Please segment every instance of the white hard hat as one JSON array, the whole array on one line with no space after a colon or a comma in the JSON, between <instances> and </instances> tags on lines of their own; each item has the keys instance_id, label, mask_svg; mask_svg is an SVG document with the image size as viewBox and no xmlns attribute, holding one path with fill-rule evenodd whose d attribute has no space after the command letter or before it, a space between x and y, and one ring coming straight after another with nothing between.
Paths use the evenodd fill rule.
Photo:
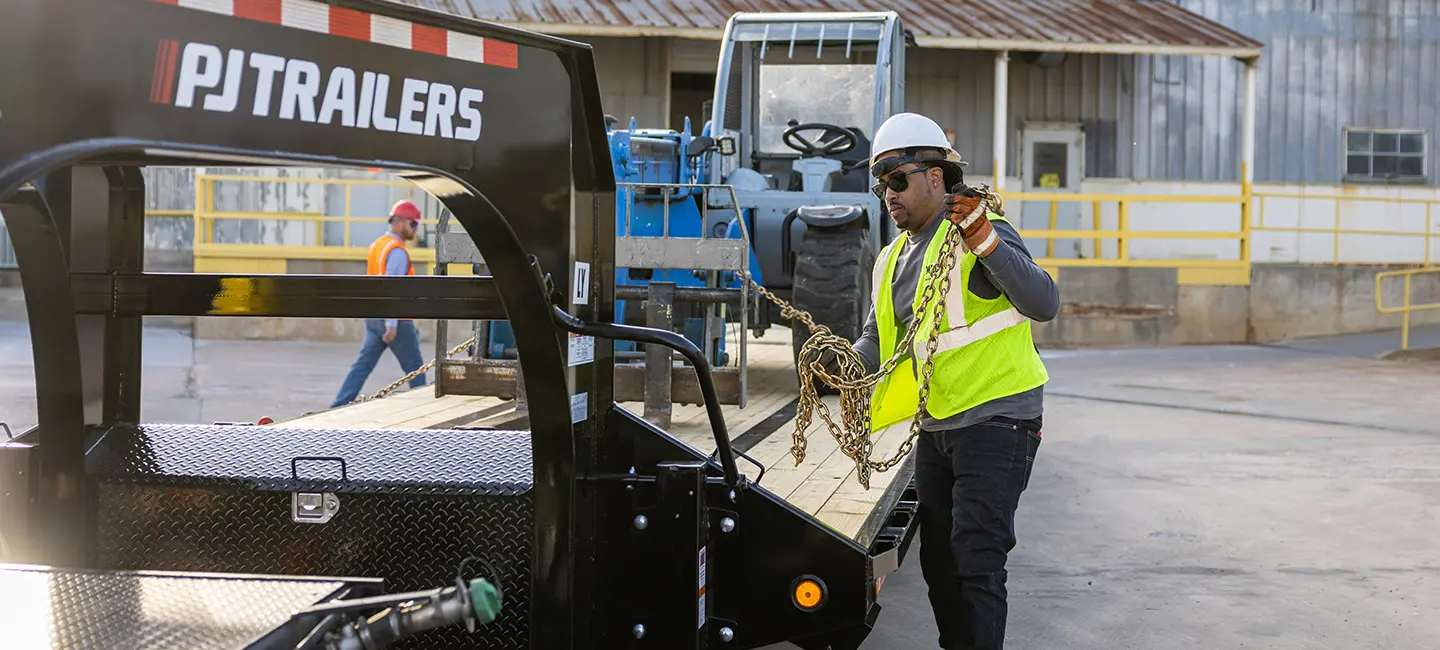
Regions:
<instances>
[{"instance_id":1,"label":"white hard hat","mask_svg":"<svg viewBox=\"0 0 1440 650\"><path fill-rule=\"evenodd\" d=\"M877 130L872 145L870 164L874 165L880 155L893 151L916 147L936 148L944 152L943 160L962 166L966 164L954 150L944 131L936 122L925 116L913 113L899 113L888 118Z\"/></svg>"}]
</instances>

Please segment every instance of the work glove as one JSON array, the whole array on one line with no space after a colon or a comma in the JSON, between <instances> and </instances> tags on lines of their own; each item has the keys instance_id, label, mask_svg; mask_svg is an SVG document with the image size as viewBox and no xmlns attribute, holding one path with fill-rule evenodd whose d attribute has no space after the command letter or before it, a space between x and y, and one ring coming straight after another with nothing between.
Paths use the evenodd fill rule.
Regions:
<instances>
[{"instance_id":1,"label":"work glove","mask_svg":"<svg viewBox=\"0 0 1440 650\"><path fill-rule=\"evenodd\" d=\"M840 376L840 365L838 353L832 349L823 349L818 360L825 372L833 376Z\"/></svg>"},{"instance_id":2,"label":"work glove","mask_svg":"<svg viewBox=\"0 0 1440 650\"><path fill-rule=\"evenodd\" d=\"M951 193L946 194L943 201L945 217L961 229L965 248L981 258L988 256L998 246L999 238L988 218L983 194L962 183L953 188Z\"/></svg>"}]
</instances>

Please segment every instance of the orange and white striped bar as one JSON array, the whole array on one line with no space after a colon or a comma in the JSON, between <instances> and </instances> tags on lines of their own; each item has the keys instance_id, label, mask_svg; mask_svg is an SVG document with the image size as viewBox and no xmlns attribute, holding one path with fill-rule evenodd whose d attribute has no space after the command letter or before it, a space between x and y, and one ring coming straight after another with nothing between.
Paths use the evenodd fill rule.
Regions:
<instances>
[{"instance_id":1,"label":"orange and white striped bar","mask_svg":"<svg viewBox=\"0 0 1440 650\"><path fill-rule=\"evenodd\" d=\"M335 6L312 0L151 0L156 2L299 29L349 38L478 63L514 69L518 67L518 46L513 44Z\"/></svg>"}]
</instances>

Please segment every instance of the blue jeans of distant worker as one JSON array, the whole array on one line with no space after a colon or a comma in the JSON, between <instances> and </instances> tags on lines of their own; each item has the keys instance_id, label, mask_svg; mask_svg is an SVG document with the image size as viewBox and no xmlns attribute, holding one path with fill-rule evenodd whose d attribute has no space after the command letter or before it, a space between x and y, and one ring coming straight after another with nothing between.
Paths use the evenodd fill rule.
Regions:
<instances>
[{"instance_id":1,"label":"blue jeans of distant worker","mask_svg":"<svg viewBox=\"0 0 1440 650\"><path fill-rule=\"evenodd\" d=\"M418 331L413 321L398 320L395 339L388 346L383 340L385 325L383 319L367 319L364 341L358 357L352 365L343 383L332 407L342 406L355 400L387 347L394 353L403 371L407 374L416 370L423 364ZM420 374L409 382L410 388L419 388L426 384L425 374Z\"/></svg>"},{"instance_id":2,"label":"blue jeans of distant worker","mask_svg":"<svg viewBox=\"0 0 1440 650\"><path fill-rule=\"evenodd\" d=\"M967 428L936 432L922 431L916 440L915 477L920 514L921 568L939 632L939 646L948 650L1001 650L1004 640L1007 614L1006 559L1016 543L1014 519L1021 493L1026 489L1040 441L1040 420L1023 421L997 418Z\"/></svg>"}]
</instances>

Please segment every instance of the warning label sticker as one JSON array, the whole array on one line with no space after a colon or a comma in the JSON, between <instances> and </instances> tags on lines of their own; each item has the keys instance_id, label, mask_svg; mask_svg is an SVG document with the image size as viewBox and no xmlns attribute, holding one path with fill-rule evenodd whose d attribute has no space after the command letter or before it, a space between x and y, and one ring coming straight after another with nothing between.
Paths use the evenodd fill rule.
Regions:
<instances>
[{"instance_id":1,"label":"warning label sticker","mask_svg":"<svg viewBox=\"0 0 1440 650\"><path fill-rule=\"evenodd\" d=\"M593 337L570 333L568 342L569 346L568 365L572 367L594 362L595 342Z\"/></svg>"},{"instance_id":2,"label":"warning label sticker","mask_svg":"<svg viewBox=\"0 0 1440 650\"><path fill-rule=\"evenodd\" d=\"M706 547L702 547L699 551L698 560L698 612L699 612L697 629L704 626L707 619L706 600Z\"/></svg>"},{"instance_id":3,"label":"warning label sticker","mask_svg":"<svg viewBox=\"0 0 1440 650\"><path fill-rule=\"evenodd\" d=\"M588 393L582 393L571 396L571 415L572 423L577 423L586 419L588 412Z\"/></svg>"}]
</instances>

